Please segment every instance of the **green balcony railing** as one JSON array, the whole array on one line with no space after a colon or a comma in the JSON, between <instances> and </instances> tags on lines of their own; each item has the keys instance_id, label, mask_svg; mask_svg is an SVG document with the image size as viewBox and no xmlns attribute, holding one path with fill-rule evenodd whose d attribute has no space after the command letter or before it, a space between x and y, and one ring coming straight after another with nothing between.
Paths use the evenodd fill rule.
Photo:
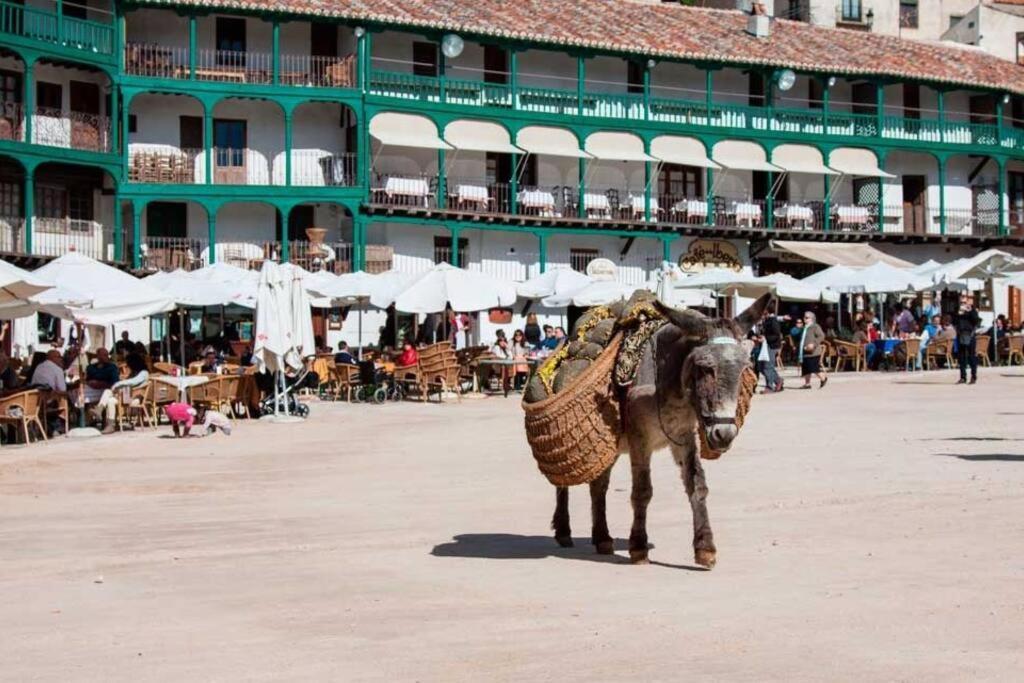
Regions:
<instances>
[{"instance_id":1,"label":"green balcony railing","mask_svg":"<svg viewBox=\"0 0 1024 683\"><path fill-rule=\"evenodd\" d=\"M406 99L440 101L440 82L435 78L401 73L382 71L372 71L370 77L370 93Z\"/></svg>"},{"instance_id":2,"label":"green balcony railing","mask_svg":"<svg viewBox=\"0 0 1024 683\"><path fill-rule=\"evenodd\" d=\"M523 111L552 114L577 114L579 110L579 100L576 92L554 89L528 86L519 88L518 93L517 108Z\"/></svg>"},{"instance_id":3,"label":"green balcony railing","mask_svg":"<svg viewBox=\"0 0 1024 683\"><path fill-rule=\"evenodd\" d=\"M64 16L61 22L55 13L0 0L0 33L23 37L100 54L109 55L113 54L114 33L111 25Z\"/></svg>"}]
</instances>

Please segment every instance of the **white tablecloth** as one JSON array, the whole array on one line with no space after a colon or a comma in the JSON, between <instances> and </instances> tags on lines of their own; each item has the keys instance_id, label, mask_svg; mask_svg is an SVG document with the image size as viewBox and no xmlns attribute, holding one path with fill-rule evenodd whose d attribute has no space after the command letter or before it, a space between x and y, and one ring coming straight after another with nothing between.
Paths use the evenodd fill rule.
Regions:
<instances>
[{"instance_id":1,"label":"white tablecloth","mask_svg":"<svg viewBox=\"0 0 1024 683\"><path fill-rule=\"evenodd\" d=\"M600 193L584 193L584 207L586 211L590 211L606 213L610 212L610 206L607 195Z\"/></svg>"},{"instance_id":2,"label":"white tablecloth","mask_svg":"<svg viewBox=\"0 0 1024 683\"><path fill-rule=\"evenodd\" d=\"M762 213L760 205L747 202L734 202L732 211L737 220L749 220L753 221L760 220Z\"/></svg>"},{"instance_id":3,"label":"white tablecloth","mask_svg":"<svg viewBox=\"0 0 1024 683\"><path fill-rule=\"evenodd\" d=\"M425 179L417 178L390 177L386 180L385 187L385 193L390 196L399 195L421 197L426 197L429 193L429 184Z\"/></svg>"},{"instance_id":4,"label":"white tablecloth","mask_svg":"<svg viewBox=\"0 0 1024 683\"><path fill-rule=\"evenodd\" d=\"M775 216L791 222L798 221L812 222L813 218L813 210L809 207L798 205L789 205L775 209Z\"/></svg>"},{"instance_id":5,"label":"white tablecloth","mask_svg":"<svg viewBox=\"0 0 1024 683\"><path fill-rule=\"evenodd\" d=\"M479 185L467 184L458 184L455 188L454 194L459 200L485 203L490 199L487 187Z\"/></svg>"},{"instance_id":6,"label":"white tablecloth","mask_svg":"<svg viewBox=\"0 0 1024 683\"><path fill-rule=\"evenodd\" d=\"M702 200L689 199L677 202L672 206L673 211L686 213L689 216L702 216L706 217L708 214L708 207L707 202Z\"/></svg>"},{"instance_id":7,"label":"white tablecloth","mask_svg":"<svg viewBox=\"0 0 1024 683\"><path fill-rule=\"evenodd\" d=\"M645 197L641 196L631 195L630 199L632 210L634 214L643 214L645 210ZM658 211L659 207L657 198L651 196L650 205L651 214L653 218Z\"/></svg>"},{"instance_id":8,"label":"white tablecloth","mask_svg":"<svg viewBox=\"0 0 1024 683\"><path fill-rule=\"evenodd\" d=\"M554 208L555 203L553 194L542 190L525 190L519 192L517 196L518 203L521 207L530 208L546 209L550 210Z\"/></svg>"},{"instance_id":9,"label":"white tablecloth","mask_svg":"<svg viewBox=\"0 0 1024 683\"><path fill-rule=\"evenodd\" d=\"M863 224L868 222L869 216L869 211L867 207L852 205L836 206L836 215L840 223L848 223Z\"/></svg>"}]
</instances>

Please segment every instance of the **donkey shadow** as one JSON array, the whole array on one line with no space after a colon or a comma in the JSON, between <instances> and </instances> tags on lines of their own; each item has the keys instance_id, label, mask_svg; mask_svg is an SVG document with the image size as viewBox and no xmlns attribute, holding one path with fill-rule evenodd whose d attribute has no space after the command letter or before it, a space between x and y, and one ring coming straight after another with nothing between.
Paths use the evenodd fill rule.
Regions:
<instances>
[{"instance_id":1,"label":"donkey shadow","mask_svg":"<svg viewBox=\"0 0 1024 683\"><path fill-rule=\"evenodd\" d=\"M620 554L602 555L595 553L589 538L577 537L573 539L574 547L561 548L551 536L529 536L501 533L458 534L449 542L436 545L430 553L436 557L452 557L486 559L536 560L551 557L573 560L625 565L630 564L629 557ZM651 560L650 565L694 571L704 571L703 567L664 563ZM624 539L613 539L615 552L628 551L628 541Z\"/></svg>"}]
</instances>

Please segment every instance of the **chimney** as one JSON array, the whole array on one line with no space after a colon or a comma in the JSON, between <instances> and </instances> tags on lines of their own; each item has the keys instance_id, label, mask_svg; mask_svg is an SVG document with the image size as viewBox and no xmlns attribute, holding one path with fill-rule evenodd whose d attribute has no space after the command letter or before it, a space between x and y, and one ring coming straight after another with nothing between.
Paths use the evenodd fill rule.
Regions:
<instances>
[{"instance_id":1,"label":"chimney","mask_svg":"<svg viewBox=\"0 0 1024 683\"><path fill-rule=\"evenodd\" d=\"M770 34L770 18L767 13L763 0L737 0L737 8L749 12L746 31L749 34L759 38L768 38Z\"/></svg>"}]
</instances>

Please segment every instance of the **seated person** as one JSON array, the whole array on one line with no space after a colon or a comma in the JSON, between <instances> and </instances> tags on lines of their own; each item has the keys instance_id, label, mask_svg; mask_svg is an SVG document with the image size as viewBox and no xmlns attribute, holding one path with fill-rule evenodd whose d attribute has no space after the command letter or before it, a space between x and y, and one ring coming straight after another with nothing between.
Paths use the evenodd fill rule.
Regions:
<instances>
[{"instance_id":1,"label":"seated person","mask_svg":"<svg viewBox=\"0 0 1024 683\"><path fill-rule=\"evenodd\" d=\"M555 331L553 327L549 325L544 325L543 327L544 337L537 348L553 351L558 347L558 340L555 335Z\"/></svg>"},{"instance_id":2,"label":"seated person","mask_svg":"<svg viewBox=\"0 0 1024 683\"><path fill-rule=\"evenodd\" d=\"M5 391L9 391L17 387L20 383L17 374L11 366L10 359L0 350L0 390Z\"/></svg>"},{"instance_id":3,"label":"seated person","mask_svg":"<svg viewBox=\"0 0 1024 683\"><path fill-rule=\"evenodd\" d=\"M208 347L205 352L203 363L200 369L200 374L217 374L219 369L220 364L218 361L216 353L213 349Z\"/></svg>"},{"instance_id":4,"label":"seated person","mask_svg":"<svg viewBox=\"0 0 1024 683\"><path fill-rule=\"evenodd\" d=\"M401 354L395 362L397 367L406 367L418 364L418 353L410 338L406 338L403 344L403 349Z\"/></svg>"},{"instance_id":5,"label":"seated person","mask_svg":"<svg viewBox=\"0 0 1024 683\"><path fill-rule=\"evenodd\" d=\"M109 389L105 390L96 405L97 412L105 419L103 434L113 433L118 401L116 392L124 388L133 388L141 386L149 380L148 368L144 358L140 354L131 353L126 360L130 373L129 379L116 381Z\"/></svg>"},{"instance_id":6,"label":"seated person","mask_svg":"<svg viewBox=\"0 0 1024 683\"><path fill-rule=\"evenodd\" d=\"M126 330L121 333L121 338L115 343L115 353L123 355L127 355L135 350L135 344L130 339L129 332Z\"/></svg>"},{"instance_id":7,"label":"seated person","mask_svg":"<svg viewBox=\"0 0 1024 683\"><path fill-rule=\"evenodd\" d=\"M86 403L96 403L102 396L104 391L108 390L121 379L117 365L110 360L109 351L105 348L100 348L96 353L95 361L87 367L85 372L84 395Z\"/></svg>"},{"instance_id":8,"label":"seated person","mask_svg":"<svg viewBox=\"0 0 1024 683\"><path fill-rule=\"evenodd\" d=\"M254 363L252 350L251 345L246 345L244 350L240 357L240 362L241 366L246 367L252 366Z\"/></svg>"},{"instance_id":9,"label":"seated person","mask_svg":"<svg viewBox=\"0 0 1024 683\"><path fill-rule=\"evenodd\" d=\"M877 349L871 342L870 336L868 330L868 324L863 320L856 322L856 330L853 335L852 342L865 348L865 358L868 368L872 367L872 362L876 353Z\"/></svg>"},{"instance_id":10,"label":"seated person","mask_svg":"<svg viewBox=\"0 0 1024 683\"><path fill-rule=\"evenodd\" d=\"M356 359L350 352L347 342L341 341L338 346L339 350L334 356L335 364L358 365L358 361Z\"/></svg>"},{"instance_id":11,"label":"seated person","mask_svg":"<svg viewBox=\"0 0 1024 683\"><path fill-rule=\"evenodd\" d=\"M46 354L45 360L36 367L30 379L30 384L46 387L57 394L67 394L67 388L60 350L52 349Z\"/></svg>"}]
</instances>

